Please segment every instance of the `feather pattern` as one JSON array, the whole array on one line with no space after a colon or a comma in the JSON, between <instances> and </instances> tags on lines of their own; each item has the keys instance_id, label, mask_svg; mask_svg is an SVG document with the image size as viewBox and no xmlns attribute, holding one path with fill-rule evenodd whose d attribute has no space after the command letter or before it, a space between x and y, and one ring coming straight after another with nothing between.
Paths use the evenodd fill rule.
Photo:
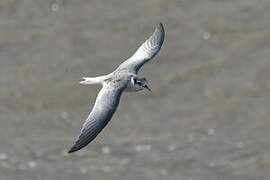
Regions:
<instances>
[{"instance_id":1,"label":"feather pattern","mask_svg":"<svg viewBox=\"0 0 270 180\"><path fill-rule=\"evenodd\" d=\"M164 28L161 22L155 29L155 30L151 36L144 42L132 56L121 64L120 65L117 69L118 70L125 69L133 73L137 73L141 67L155 56L159 51L163 43L165 34Z\"/></svg>"},{"instance_id":2,"label":"feather pattern","mask_svg":"<svg viewBox=\"0 0 270 180\"><path fill-rule=\"evenodd\" d=\"M111 119L118 106L120 99L122 93L124 89L124 87L119 86L113 87L109 87L105 84L97 96L95 104L91 112L83 125L81 132L78 139L68 152L71 153L79 150L84 147L92 141L98 135Z\"/></svg>"}]
</instances>

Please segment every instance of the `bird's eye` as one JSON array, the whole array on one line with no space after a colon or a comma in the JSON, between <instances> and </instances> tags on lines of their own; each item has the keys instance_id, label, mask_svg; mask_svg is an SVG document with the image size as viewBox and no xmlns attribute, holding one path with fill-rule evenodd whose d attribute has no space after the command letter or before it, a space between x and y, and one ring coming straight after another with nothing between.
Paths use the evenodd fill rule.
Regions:
<instances>
[{"instance_id":1,"label":"bird's eye","mask_svg":"<svg viewBox=\"0 0 270 180\"><path fill-rule=\"evenodd\" d=\"M137 79L133 78L134 84L138 83L137 82Z\"/></svg>"}]
</instances>

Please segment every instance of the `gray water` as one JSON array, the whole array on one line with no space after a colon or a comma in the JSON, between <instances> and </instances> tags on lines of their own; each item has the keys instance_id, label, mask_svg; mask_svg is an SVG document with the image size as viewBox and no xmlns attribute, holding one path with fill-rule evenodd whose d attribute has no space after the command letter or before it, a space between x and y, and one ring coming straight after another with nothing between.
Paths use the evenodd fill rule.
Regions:
<instances>
[{"instance_id":1,"label":"gray water","mask_svg":"<svg viewBox=\"0 0 270 180\"><path fill-rule=\"evenodd\" d=\"M268 180L270 176L270 118L270 20L270 0L235 0L231 1L207 0L165 0L131 1L114 0L110 1L96 0L92 1L78 0L0 0L0 180L76 180L92 179L96 180L113 179L143 180L147 179L202 180ZM79 134L81 126L95 100L99 87L93 86L83 86L78 83L81 77L107 73L111 71L134 52L139 45L151 34L154 28L160 21L164 23L166 34L164 45L157 57L140 71L140 75L147 77L150 81L153 92L141 92L124 95L118 110L110 123L94 142L78 153L70 155L65 154Z\"/></svg>"}]
</instances>

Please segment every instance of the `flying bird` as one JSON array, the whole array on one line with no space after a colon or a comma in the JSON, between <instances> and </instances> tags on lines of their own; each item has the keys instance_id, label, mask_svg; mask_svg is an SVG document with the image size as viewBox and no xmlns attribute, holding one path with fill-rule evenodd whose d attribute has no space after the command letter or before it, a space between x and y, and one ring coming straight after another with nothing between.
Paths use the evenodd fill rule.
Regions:
<instances>
[{"instance_id":1,"label":"flying bird","mask_svg":"<svg viewBox=\"0 0 270 180\"><path fill-rule=\"evenodd\" d=\"M133 55L121 64L119 66L116 70L109 74L101 76L95 77L84 77L80 83L88 85L95 84L102 84L102 87L97 97L93 108L89 115L85 121L82 127L81 132L76 142L70 149L67 153L72 153L79 150L89 144L102 130L108 123L111 119L117 108L118 107L121 96L124 91L130 92L139 91L145 89L152 91L149 87L148 82L146 78L138 76L137 74L140 68L146 63L154 57L160 50L163 43L165 34L163 25L160 23L155 29L153 33L137 50Z\"/></svg>"}]
</instances>

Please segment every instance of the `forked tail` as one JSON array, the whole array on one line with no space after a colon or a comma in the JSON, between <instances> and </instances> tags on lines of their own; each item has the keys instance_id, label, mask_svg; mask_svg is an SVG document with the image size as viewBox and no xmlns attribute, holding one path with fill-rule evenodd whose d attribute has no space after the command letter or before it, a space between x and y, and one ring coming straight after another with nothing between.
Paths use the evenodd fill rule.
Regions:
<instances>
[{"instance_id":1,"label":"forked tail","mask_svg":"<svg viewBox=\"0 0 270 180\"><path fill-rule=\"evenodd\" d=\"M105 79L106 81L107 75L103 75L105 76L91 77L83 77L84 80L79 82L81 83L79 84L84 84L88 85L93 84L102 84L104 81Z\"/></svg>"}]
</instances>

